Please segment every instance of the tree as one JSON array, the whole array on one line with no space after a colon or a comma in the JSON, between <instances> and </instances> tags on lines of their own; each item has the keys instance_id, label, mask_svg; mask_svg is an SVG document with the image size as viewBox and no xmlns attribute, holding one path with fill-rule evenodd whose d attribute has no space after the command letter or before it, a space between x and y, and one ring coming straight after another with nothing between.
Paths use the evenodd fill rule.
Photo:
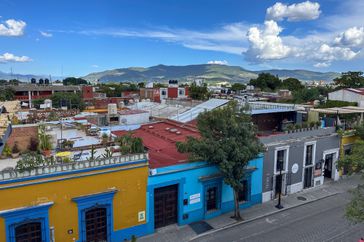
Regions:
<instances>
[{"instance_id":1,"label":"tree","mask_svg":"<svg viewBox=\"0 0 364 242\"><path fill-rule=\"evenodd\" d=\"M261 90L268 91L274 91L280 87L281 87L282 83L280 79L276 76L273 75L269 73L260 73L256 79L251 79L249 83L249 84L254 86L256 88L260 88Z\"/></svg>"},{"instance_id":2,"label":"tree","mask_svg":"<svg viewBox=\"0 0 364 242\"><path fill-rule=\"evenodd\" d=\"M145 87L145 83L143 82L139 82L138 84L138 88L144 88Z\"/></svg>"},{"instance_id":3,"label":"tree","mask_svg":"<svg viewBox=\"0 0 364 242\"><path fill-rule=\"evenodd\" d=\"M81 84L86 85L87 83L87 81L81 78L69 77L65 78L63 81L63 85L83 85Z\"/></svg>"},{"instance_id":4,"label":"tree","mask_svg":"<svg viewBox=\"0 0 364 242\"><path fill-rule=\"evenodd\" d=\"M359 71L355 72L351 71L347 72L343 72L341 75L341 77L335 78L334 81L335 85L337 85L343 88L353 88L364 87L364 81L363 72Z\"/></svg>"},{"instance_id":5,"label":"tree","mask_svg":"<svg viewBox=\"0 0 364 242\"><path fill-rule=\"evenodd\" d=\"M235 91L244 90L246 89L246 85L245 85L241 83L234 83L233 85L232 83L231 90L237 92Z\"/></svg>"},{"instance_id":6,"label":"tree","mask_svg":"<svg viewBox=\"0 0 364 242\"><path fill-rule=\"evenodd\" d=\"M0 101L6 101L13 100L15 95L15 92L13 88L6 86L0 86Z\"/></svg>"},{"instance_id":7,"label":"tree","mask_svg":"<svg viewBox=\"0 0 364 242\"><path fill-rule=\"evenodd\" d=\"M129 133L118 138L117 141L119 143L121 152L123 155L130 154L143 153L144 151L144 146L141 138L137 137L133 137L131 132L129 132Z\"/></svg>"},{"instance_id":8,"label":"tree","mask_svg":"<svg viewBox=\"0 0 364 242\"><path fill-rule=\"evenodd\" d=\"M186 142L177 142L176 146L179 151L184 153L187 152L190 156L190 160L204 160L211 164L216 165L219 169L223 176L224 182L230 186L234 192L235 211L234 216L237 220L241 219L239 208L238 194L243 188L242 180L246 173L246 169L249 161L256 158L263 149L263 147L256 136L256 130L254 125L252 124L251 117L243 112L238 110L236 103L232 103L226 107L203 113L198 116L197 121L197 127L202 137L198 138L188 137Z\"/></svg>"},{"instance_id":9,"label":"tree","mask_svg":"<svg viewBox=\"0 0 364 242\"><path fill-rule=\"evenodd\" d=\"M338 165L341 168L346 170L348 174L359 173L364 171L364 140L360 139L354 143L354 145L351 154L343 156L345 157L339 160ZM352 191L353 196L351 202L347 205L345 213L346 217L351 221L355 223L364 223L364 184L360 184L357 188ZM364 175L361 177L364 178Z\"/></svg>"},{"instance_id":10,"label":"tree","mask_svg":"<svg viewBox=\"0 0 364 242\"><path fill-rule=\"evenodd\" d=\"M57 92L53 94L52 95L50 98L52 101L52 103L53 107L58 108L63 107L61 106L66 106L70 109L75 108L75 107L81 110L85 109L85 105L82 98L81 98L80 94L76 93Z\"/></svg>"},{"instance_id":11,"label":"tree","mask_svg":"<svg viewBox=\"0 0 364 242\"><path fill-rule=\"evenodd\" d=\"M303 89L304 87L298 79L294 78L287 78L282 81L282 87L286 88L291 91L294 91Z\"/></svg>"},{"instance_id":12,"label":"tree","mask_svg":"<svg viewBox=\"0 0 364 242\"><path fill-rule=\"evenodd\" d=\"M305 88L303 89L294 91L293 94L293 99L295 103L303 103L316 100L321 100L322 98L318 89L314 88L309 88L311 89Z\"/></svg>"},{"instance_id":13,"label":"tree","mask_svg":"<svg viewBox=\"0 0 364 242\"><path fill-rule=\"evenodd\" d=\"M189 94L188 94L192 99L199 100L204 100L208 99L208 98L210 94L208 90L207 85L205 84L201 86L199 86L194 83L192 83L189 88Z\"/></svg>"}]
</instances>

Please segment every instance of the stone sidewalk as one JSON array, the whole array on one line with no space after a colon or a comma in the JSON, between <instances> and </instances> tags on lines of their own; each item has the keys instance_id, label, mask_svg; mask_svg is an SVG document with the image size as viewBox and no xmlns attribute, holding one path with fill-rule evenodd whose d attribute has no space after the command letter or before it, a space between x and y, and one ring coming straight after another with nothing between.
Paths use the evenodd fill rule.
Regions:
<instances>
[{"instance_id":1,"label":"stone sidewalk","mask_svg":"<svg viewBox=\"0 0 364 242\"><path fill-rule=\"evenodd\" d=\"M230 217L234 214L232 212L204 221L214 228L213 229L201 234L195 233L193 229L188 225L181 226L175 225L168 226L157 230L154 234L138 238L137 242L164 242L187 241L196 240L205 234L217 232L225 228L243 223L247 223L256 219L257 219L290 209L328 197L332 196L338 193L342 193L353 188L362 181L360 181L360 176L351 176L353 177L343 178L336 182L328 182L321 186L314 188L307 189L297 193L282 197L282 205L285 207L279 211L275 206L278 202L276 200L256 205L240 211L244 221L238 222Z\"/></svg>"}]
</instances>

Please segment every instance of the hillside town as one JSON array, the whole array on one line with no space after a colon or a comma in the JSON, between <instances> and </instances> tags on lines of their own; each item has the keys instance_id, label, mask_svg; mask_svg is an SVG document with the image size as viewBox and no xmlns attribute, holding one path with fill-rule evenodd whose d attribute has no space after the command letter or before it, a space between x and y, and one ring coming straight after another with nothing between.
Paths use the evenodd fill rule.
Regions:
<instances>
[{"instance_id":1,"label":"hillside town","mask_svg":"<svg viewBox=\"0 0 364 242\"><path fill-rule=\"evenodd\" d=\"M234 84L207 85L202 79L180 84L178 80L169 80L167 84L153 82L133 84L90 84L79 78L67 78L61 83L44 82L37 80L27 83L5 81L2 87L4 94L1 101L0 192L2 198L0 215L16 234L18 228L13 227L18 221L38 219L44 241L69 241L73 240L88 241L90 236L110 236L110 241L152 238L160 241L169 240L161 229L176 224L181 227L189 225L188 238L208 232L213 228L214 220L235 212L235 217L216 225L217 229L235 221L243 221L245 211L267 204L274 211L300 205L334 195L322 192L339 183L352 181L351 173L363 168L362 160L352 164L353 152L363 147L362 137L364 105L362 88L352 88L342 81L350 74L353 83L364 80L360 73L349 72L343 74L332 83L321 87L308 85L292 78L283 80L266 73L250 81L248 85ZM195 142L207 139L204 121L228 113L233 109L237 111L242 120L229 115L218 120L214 129L232 137L237 134L226 133L234 124L246 126L244 119L251 121L250 138L240 141L255 144L249 156L238 159L230 172L240 170L238 190L233 186L223 165L212 151L211 157L201 154L203 148L196 142L188 149L188 143L195 138ZM304 100L297 97L297 88L302 92L318 92ZM223 150L230 156L239 150L244 154L244 143L238 143L239 147L231 151ZM303 201L296 204L286 204L286 200L296 195ZM309 196L319 191L319 198ZM276 79L276 86L267 86ZM2 226L3 235L10 236ZM319 88L327 90L320 95Z\"/></svg>"}]
</instances>

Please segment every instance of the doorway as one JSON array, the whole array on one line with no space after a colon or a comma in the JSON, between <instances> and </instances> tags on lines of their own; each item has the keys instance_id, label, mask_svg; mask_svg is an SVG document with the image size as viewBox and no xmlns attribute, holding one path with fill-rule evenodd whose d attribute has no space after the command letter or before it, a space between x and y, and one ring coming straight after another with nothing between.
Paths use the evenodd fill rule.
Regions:
<instances>
[{"instance_id":1,"label":"doorway","mask_svg":"<svg viewBox=\"0 0 364 242\"><path fill-rule=\"evenodd\" d=\"M154 189L154 214L155 228L160 228L172 224L177 223L177 215L178 193L178 185L171 185L173 186L168 186L160 188Z\"/></svg>"},{"instance_id":2,"label":"doorway","mask_svg":"<svg viewBox=\"0 0 364 242\"><path fill-rule=\"evenodd\" d=\"M279 174L275 176L274 183L274 189L275 187L274 194L274 198L278 198L278 197L281 192L281 195L285 195L285 174L279 175Z\"/></svg>"},{"instance_id":3,"label":"doorway","mask_svg":"<svg viewBox=\"0 0 364 242\"><path fill-rule=\"evenodd\" d=\"M89 241L108 241L107 216L107 209L103 207L97 207L87 211L85 214L86 232L86 240Z\"/></svg>"},{"instance_id":4,"label":"doorway","mask_svg":"<svg viewBox=\"0 0 364 242\"><path fill-rule=\"evenodd\" d=\"M309 188L313 186L313 167L311 166L312 167L308 167L304 169L304 189L307 188Z\"/></svg>"},{"instance_id":5,"label":"doorway","mask_svg":"<svg viewBox=\"0 0 364 242\"><path fill-rule=\"evenodd\" d=\"M327 178L332 179L332 170L334 157L334 153L330 153L332 154L326 154L325 156L324 173L324 177Z\"/></svg>"}]
</instances>

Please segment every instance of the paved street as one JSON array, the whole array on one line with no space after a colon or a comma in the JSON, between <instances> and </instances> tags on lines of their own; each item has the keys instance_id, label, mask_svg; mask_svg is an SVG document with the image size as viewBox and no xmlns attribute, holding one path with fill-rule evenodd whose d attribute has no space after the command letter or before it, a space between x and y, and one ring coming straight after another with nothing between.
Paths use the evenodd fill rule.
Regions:
<instances>
[{"instance_id":1,"label":"paved street","mask_svg":"<svg viewBox=\"0 0 364 242\"><path fill-rule=\"evenodd\" d=\"M281 242L288 241L286 242L305 241L309 242L318 241L358 241L359 237L364 236L364 224L358 225L349 224L344 217L344 209L350 198L350 194L345 192L311 203L307 204L263 218L247 223L243 224L200 238L193 240L198 242L209 241L222 241L227 242L234 241L260 241Z\"/></svg>"}]
</instances>

